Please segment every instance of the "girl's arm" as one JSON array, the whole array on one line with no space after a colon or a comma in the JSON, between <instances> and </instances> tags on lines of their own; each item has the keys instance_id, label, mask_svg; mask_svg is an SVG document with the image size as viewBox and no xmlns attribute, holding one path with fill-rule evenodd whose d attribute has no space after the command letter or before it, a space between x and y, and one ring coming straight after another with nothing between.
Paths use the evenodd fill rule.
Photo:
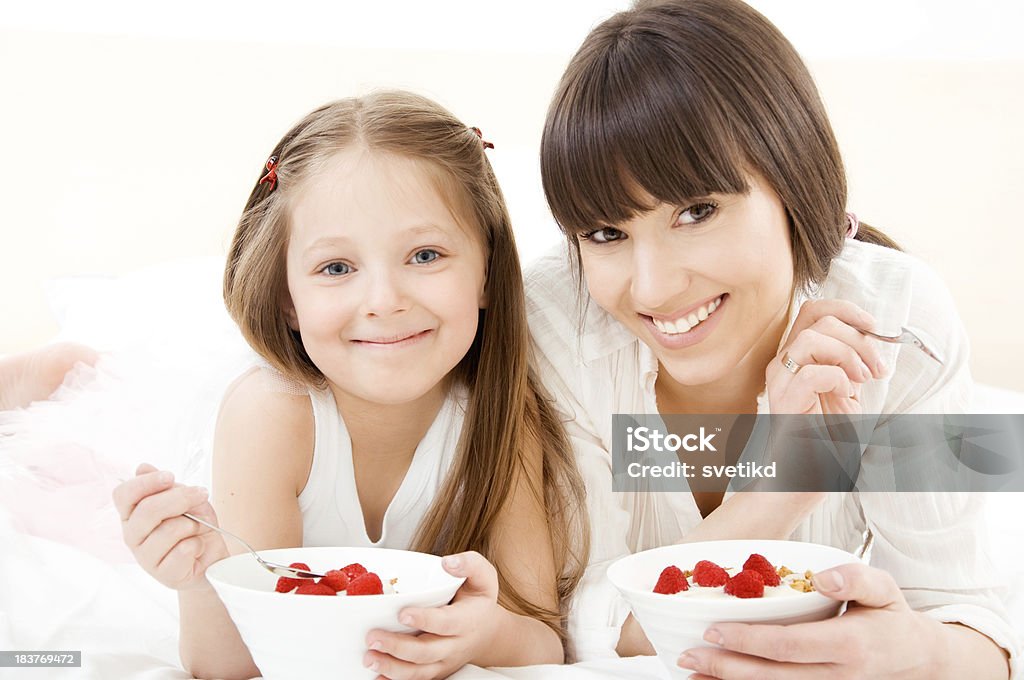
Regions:
<instances>
[{"instance_id":1,"label":"girl's arm","mask_svg":"<svg viewBox=\"0 0 1024 680\"><path fill-rule=\"evenodd\" d=\"M529 436L527 448L523 456L524 467L505 506L497 519L493 537L493 560L495 568L516 591L532 605L553 612L559 612L559 600L554 555L543 490L543 449L540 442ZM560 637L550 626L539 620L499 607L498 618L500 623L494 627L492 638L469 662L482 666L514 666L538 664L565 663L564 651Z\"/></svg>"},{"instance_id":2,"label":"girl's arm","mask_svg":"<svg viewBox=\"0 0 1024 680\"><path fill-rule=\"evenodd\" d=\"M313 444L313 421L308 397L282 393L271 388L261 370L244 375L227 393L222 404L215 435L213 468L214 508L222 526L244 538L258 550L282 547L294 547L302 544L302 526L297 497L305 483L311 461ZM212 587L204 578L203 587L179 592L180 623L180 653L184 668L198 678L251 678L260 674L228 614ZM243 547L230 540L227 547L232 554L245 551Z\"/></svg>"},{"instance_id":3,"label":"girl's arm","mask_svg":"<svg viewBox=\"0 0 1024 680\"><path fill-rule=\"evenodd\" d=\"M523 457L523 467L497 519L492 538L493 564L474 551L445 557L442 563L448 572L467 579L450 605L438 608L407 608L400 613L401 622L424 632L417 636L378 630L371 631L365 640L369 649L364 664L382 676L394 680L447 677L468 663L484 666L516 666L565 662L561 638L554 629L540 620L514 612L499 604L498 572L531 605L555 613L559 611L557 580L550 534L543 496L543 452L538 442L529 442Z\"/></svg>"}]
</instances>

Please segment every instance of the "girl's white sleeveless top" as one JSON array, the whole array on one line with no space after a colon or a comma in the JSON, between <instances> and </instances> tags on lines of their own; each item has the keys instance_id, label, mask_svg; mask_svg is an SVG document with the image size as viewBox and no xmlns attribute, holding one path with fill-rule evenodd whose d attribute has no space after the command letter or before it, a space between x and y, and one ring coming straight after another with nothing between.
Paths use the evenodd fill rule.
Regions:
<instances>
[{"instance_id":1,"label":"girl's white sleeveless top","mask_svg":"<svg viewBox=\"0 0 1024 680\"><path fill-rule=\"evenodd\" d=\"M401 549L409 549L421 521L434 501L441 486L445 481L455 455L465 413L466 398L464 390L452 390L417 448L405 477L385 513L380 539L374 542L368 537L355 483L351 441L331 390L310 390L315 427L315 440L312 465L308 481L298 498L303 520L303 545L310 546L375 547Z\"/></svg>"}]
</instances>

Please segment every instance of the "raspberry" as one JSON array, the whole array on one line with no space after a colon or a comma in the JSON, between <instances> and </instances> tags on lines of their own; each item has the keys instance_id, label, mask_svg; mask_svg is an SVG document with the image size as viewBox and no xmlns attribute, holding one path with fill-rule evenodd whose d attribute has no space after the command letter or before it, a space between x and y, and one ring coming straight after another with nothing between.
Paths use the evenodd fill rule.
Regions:
<instances>
[{"instance_id":1,"label":"raspberry","mask_svg":"<svg viewBox=\"0 0 1024 680\"><path fill-rule=\"evenodd\" d=\"M654 593L665 594L674 594L679 592L688 590L689 586L685 576L679 568L675 566L669 566L663 570L653 590Z\"/></svg>"},{"instance_id":2,"label":"raspberry","mask_svg":"<svg viewBox=\"0 0 1024 680\"><path fill-rule=\"evenodd\" d=\"M743 565L743 570L753 570L760 573L766 586L778 586L782 582L775 568L764 556L755 553L750 555Z\"/></svg>"},{"instance_id":3,"label":"raspberry","mask_svg":"<svg viewBox=\"0 0 1024 680\"><path fill-rule=\"evenodd\" d=\"M351 582L360 576L368 573L368 570L359 563L354 563L346 566L341 569L346 575Z\"/></svg>"},{"instance_id":4,"label":"raspberry","mask_svg":"<svg viewBox=\"0 0 1024 680\"><path fill-rule=\"evenodd\" d=\"M725 569L710 561L702 560L694 567L693 574L694 582L698 585L704 587L712 587L725 585L729 578Z\"/></svg>"},{"instance_id":5,"label":"raspberry","mask_svg":"<svg viewBox=\"0 0 1024 680\"><path fill-rule=\"evenodd\" d=\"M382 583L378 575L372 572L368 572L352 580L348 585L347 592L349 596L364 595L378 595L383 594L383 588Z\"/></svg>"},{"instance_id":6,"label":"raspberry","mask_svg":"<svg viewBox=\"0 0 1024 680\"><path fill-rule=\"evenodd\" d=\"M349 583L349 579L345 572L340 570L331 570L326 573L324 577L320 579L319 583L329 586L336 592L345 590Z\"/></svg>"},{"instance_id":7,"label":"raspberry","mask_svg":"<svg viewBox=\"0 0 1024 680\"><path fill-rule=\"evenodd\" d=\"M305 583L305 579L292 578L288 577L280 577L275 588L276 592L284 593L288 593ZM293 568L308 571L310 567L304 563L293 563L288 566Z\"/></svg>"},{"instance_id":8,"label":"raspberry","mask_svg":"<svg viewBox=\"0 0 1024 680\"><path fill-rule=\"evenodd\" d=\"M311 580L308 580L298 587L296 594L303 595L329 595L333 596L337 594L330 586L314 582Z\"/></svg>"},{"instance_id":9,"label":"raspberry","mask_svg":"<svg viewBox=\"0 0 1024 680\"><path fill-rule=\"evenodd\" d=\"M759 598L764 596L764 581L759 571L745 569L738 574L730 578L725 585L724 592L739 598Z\"/></svg>"}]
</instances>

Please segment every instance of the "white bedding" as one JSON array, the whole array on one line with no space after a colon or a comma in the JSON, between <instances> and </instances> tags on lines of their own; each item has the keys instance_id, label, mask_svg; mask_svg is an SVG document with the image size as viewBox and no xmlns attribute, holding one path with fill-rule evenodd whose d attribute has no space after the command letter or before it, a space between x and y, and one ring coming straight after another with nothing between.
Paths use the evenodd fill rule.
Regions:
<instances>
[{"instance_id":1,"label":"white bedding","mask_svg":"<svg viewBox=\"0 0 1024 680\"><path fill-rule=\"evenodd\" d=\"M84 667L75 670L34 672L0 669L0 678L47 677L173 680L190 677L179 666L177 651L177 607L174 593L156 583L134 564L120 541L119 520L110 503L111 480L131 474L126 462L147 459L159 464L192 443L159 437L162 448L139 452L131 440L119 443L112 460L67 447L55 451L13 450L0 437L0 650L82 650ZM219 288L220 262L212 258L183 262L116 281L65 282L52 302L63 327L60 339L83 341L101 349L127 349L142 335L159 336L159 348L170 357L209 352L210 335L215 332L228 333L219 299L206 294ZM548 666L490 670L469 667L456 674L457 680L533 679L600 680L612 678L659 679L668 677L656 658L611 659L566 667ZM1018 522L1024 508L1024 494L992 494L990 527L995 558L1006 568L1009 586L1008 604L1019 625L1024 619L1024 547ZM982 386L977 391L975 412L1024 413L1024 394ZM194 426L195 413L167 399L159 412ZM13 480L11 465L37 465L43 472L32 484ZM128 426L138 432L157 427L157 419L137 415ZM181 362L169 361L157 369L178 375ZM93 432L94 440L113 445L110 433ZM168 320L189 318L193 328L176 327ZM217 399L214 388L203 399Z\"/></svg>"}]
</instances>

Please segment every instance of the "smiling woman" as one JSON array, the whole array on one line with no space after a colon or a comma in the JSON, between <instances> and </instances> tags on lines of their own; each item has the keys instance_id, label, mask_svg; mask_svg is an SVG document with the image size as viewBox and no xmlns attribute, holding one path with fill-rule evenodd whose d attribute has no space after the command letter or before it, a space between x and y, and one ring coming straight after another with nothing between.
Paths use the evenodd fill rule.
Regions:
<instances>
[{"instance_id":1,"label":"smiling woman","mask_svg":"<svg viewBox=\"0 0 1024 680\"><path fill-rule=\"evenodd\" d=\"M552 101L542 141L541 164L546 196L569 246L537 262L527 273L529 312L543 377L560 402L587 482L593 523L602 530L590 571L598 574L614 556L696 538L787 538L829 544L860 555L870 548L873 569L854 564L815 575L819 592L861 605L833 620L790 627L715 626L703 635L712 646L679 651L678 666L706 677L796 677L826 673L863 677L961 677L1005 678L1017 643L992 586L997 584L984 543L984 496L977 494L928 493L734 494L690 484L690 493L661 493L612 487L613 414L834 414L963 413L971 391L966 334L942 282L924 263L900 251L889 237L846 214L847 186L842 158L813 80L794 48L770 22L740 0L644 0L595 27L570 62ZM647 640L617 598L588 573L582 598L593 637L616 642L620 655L649 651ZM938 339L943 366L921 351L883 344L858 329L880 331L912 327ZM866 446L860 453L865 467L882 464L886 454ZM807 465L793 448L780 464ZM850 644L871 654L846 654Z\"/></svg>"},{"instance_id":2,"label":"smiling woman","mask_svg":"<svg viewBox=\"0 0 1024 680\"><path fill-rule=\"evenodd\" d=\"M672 412L746 412L755 407L752 399L763 383L763 367L775 354L787 323L793 288L793 260L786 212L778 196L758 175L746 178L744 193L713 193L704 198L684 201L681 208L645 195L642 203L652 207L613 228L579 233L579 250L591 298L646 344L666 350L660 361L669 371L659 385L662 401L672 403ZM714 403L715 395L731 394L741 401ZM686 355L669 351L693 347ZM701 342L715 332L715 342ZM713 393L697 387L711 384ZM755 370L742 370L752 364Z\"/></svg>"}]
</instances>

